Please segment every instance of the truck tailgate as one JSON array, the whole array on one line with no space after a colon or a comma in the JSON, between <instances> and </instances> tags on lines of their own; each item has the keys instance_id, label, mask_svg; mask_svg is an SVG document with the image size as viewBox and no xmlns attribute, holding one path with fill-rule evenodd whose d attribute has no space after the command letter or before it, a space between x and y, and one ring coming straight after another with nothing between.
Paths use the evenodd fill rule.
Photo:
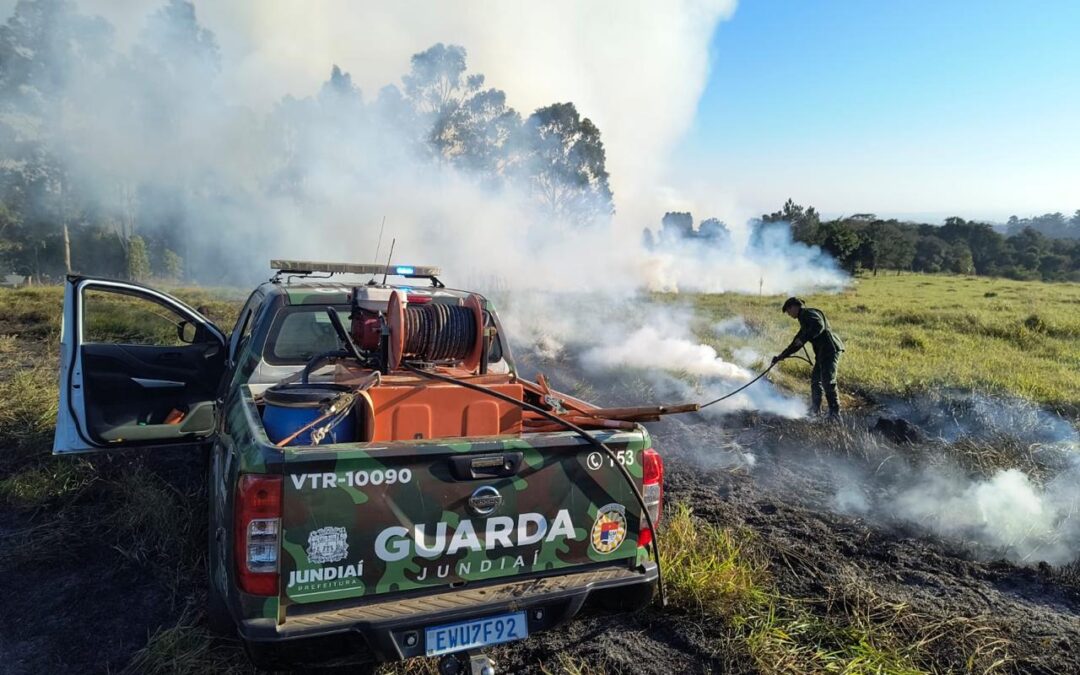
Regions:
<instances>
[{"instance_id":1,"label":"truck tailgate","mask_svg":"<svg viewBox=\"0 0 1080 675\"><path fill-rule=\"evenodd\" d=\"M305 604L422 589L439 589L474 582L607 563L637 565L640 510L630 487L613 461L577 435L563 432L454 442L434 441L286 449L285 464L280 590L282 604ZM594 432L609 445L641 489L641 457L649 439L645 432Z\"/></svg>"}]
</instances>

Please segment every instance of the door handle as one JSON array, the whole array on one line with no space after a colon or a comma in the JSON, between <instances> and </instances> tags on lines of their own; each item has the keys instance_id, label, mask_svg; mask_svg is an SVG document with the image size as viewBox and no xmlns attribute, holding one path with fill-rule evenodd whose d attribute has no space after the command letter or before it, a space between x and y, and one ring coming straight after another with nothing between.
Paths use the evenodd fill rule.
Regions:
<instances>
[{"instance_id":1,"label":"door handle","mask_svg":"<svg viewBox=\"0 0 1080 675\"><path fill-rule=\"evenodd\" d=\"M172 362L179 361L182 355L178 352L167 352L158 356L157 360L161 362Z\"/></svg>"},{"instance_id":2,"label":"door handle","mask_svg":"<svg viewBox=\"0 0 1080 675\"><path fill-rule=\"evenodd\" d=\"M458 480L475 480L480 479L511 476L517 474L523 459L523 452L510 452L490 455L469 456L456 456L449 458L451 474Z\"/></svg>"}]
</instances>

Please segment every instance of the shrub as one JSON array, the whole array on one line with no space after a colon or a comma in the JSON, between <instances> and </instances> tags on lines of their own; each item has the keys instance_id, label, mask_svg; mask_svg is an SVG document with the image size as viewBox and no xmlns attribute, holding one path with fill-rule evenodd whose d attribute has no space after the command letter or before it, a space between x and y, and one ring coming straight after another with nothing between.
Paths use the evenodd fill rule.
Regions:
<instances>
[{"instance_id":1,"label":"shrub","mask_svg":"<svg viewBox=\"0 0 1080 675\"><path fill-rule=\"evenodd\" d=\"M1023 325L1029 330L1036 333L1045 334L1049 331L1049 327L1045 321L1037 314L1031 314L1023 321Z\"/></svg>"},{"instance_id":2,"label":"shrub","mask_svg":"<svg viewBox=\"0 0 1080 675\"><path fill-rule=\"evenodd\" d=\"M899 344L901 348L910 350L925 351L927 346L925 337L920 334L912 333L904 333L900 340Z\"/></svg>"}]
</instances>

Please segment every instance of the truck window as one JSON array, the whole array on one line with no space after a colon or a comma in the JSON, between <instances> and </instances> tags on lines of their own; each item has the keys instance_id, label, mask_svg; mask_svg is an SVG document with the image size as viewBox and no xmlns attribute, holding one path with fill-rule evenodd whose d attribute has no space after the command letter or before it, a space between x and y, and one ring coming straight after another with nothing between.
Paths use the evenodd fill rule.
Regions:
<instances>
[{"instance_id":1,"label":"truck window","mask_svg":"<svg viewBox=\"0 0 1080 675\"><path fill-rule=\"evenodd\" d=\"M278 314L271 329L264 355L266 362L275 365L285 365L305 363L317 354L341 348L339 341L324 307L318 306L296 306L284 309ZM338 307L338 313L344 325L348 327L350 309Z\"/></svg>"},{"instance_id":2,"label":"truck window","mask_svg":"<svg viewBox=\"0 0 1080 675\"><path fill-rule=\"evenodd\" d=\"M191 341L181 340L179 330L184 323L184 318L162 305L142 297L117 291L105 292L87 288L82 297L83 329L82 341L86 343L118 344L156 346L181 346Z\"/></svg>"}]
</instances>

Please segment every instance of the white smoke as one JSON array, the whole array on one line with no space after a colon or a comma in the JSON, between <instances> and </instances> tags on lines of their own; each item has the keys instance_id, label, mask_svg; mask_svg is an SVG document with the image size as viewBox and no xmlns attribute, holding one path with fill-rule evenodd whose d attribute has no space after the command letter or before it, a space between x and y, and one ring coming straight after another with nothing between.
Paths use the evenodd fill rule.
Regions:
<instances>
[{"instance_id":1,"label":"white smoke","mask_svg":"<svg viewBox=\"0 0 1080 675\"><path fill-rule=\"evenodd\" d=\"M671 149L692 122L709 70L709 42L718 23L734 14L736 0L675 0L667 3L555 0L543 3L485 0L467 3L363 3L346 0L264 0L255 4L195 0L199 21L216 36L222 55L222 88L230 104L264 114L285 95L302 97L315 93L335 63L343 68L369 97L407 70L410 55L438 42L465 45L473 71L486 74L488 83L506 91L510 103L525 114L555 101L572 101L602 129L618 205L620 233L638 239L642 224L654 222L672 204L659 186ZM162 5L161 0L79 0L78 5L114 24L123 43L138 41L147 15Z\"/></svg>"},{"instance_id":2,"label":"white smoke","mask_svg":"<svg viewBox=\"0 0 1080 675\"><path fill-rule=\"evenodd\" d=\"M764 362L765 356L758 351L752 348L743 346L735 348L732 353L734 361L740 365L748 368L755 367Z\"/></svg>"},{"instance_id":3,"label":"white smoke","mask_svg":"<svg viewBox=\"0 0 1080 675\"><path fill-rule=\"evenodd\" d=\"M986 480L968 481L934 472L925 474L923 483L902 492L895 497L896 516L919 524L947 537L974 540L992 548L1004 550L1012 557L1025 561L1045 561L1057 564L1069 563L1076 558L1080 529L1080 463L1045 487L1036 484L1023 472L1014 468L999 471Z\"/></svg>"},{"instance_id":4,"label":"white smoke","mask_svg":"<svg viewBox=\"0 0 1080 675\"><path fill-rule=\"evenodd\" d=\"M729 317L717 322L713 326L713 331L718 335L727 335L741 337L747 337L753 335L753 330L742 316Z\"/></svg>"},{"instance_id":5,"label":"white smoke","mask_svg":"<svg viewBox=\"0 0 1080 675\"><path fill-rule=\"evenodd\" d=\"M593 347L583 354L583 362L589 367L597 369L608 369L620 366L639 368L654 367L674 371L681 371L693 375L745 381L750 379L742 369L719 358L715 349L708 345L696 343L689 339L662 334L655 326L643 326L620 342L615 342L609 345Z\"/></svg>"},{"instance_id":6,"label":"white smoke","mask_svg":"<svg viewBox=\"0 0 1080 675\"><path fill-rule=\"evenodd\" d=\"M909 403L893 404L916 417L921 410L924 423L930 423L932 409L943 427L928 429L932 433L955 440L962 438L1005 448L1017 446L1039 463L1041 480L1018 468L1000 468L981 478L963 470L948 459L940 463L915 465L891 453L872 474L852 463L837 460L828 466L835 488L831 504L836 511L914 525L954 541L978 544L980 555L1001 556L1020 562L1066 564L1080 556L1080 434L1067 421L1022 401L1002 401L983 396L971 396L959 401L963 404L951 409L949 399L931 406ZM878 456L889 451L870 436L860 442ZM965 427L978 420L982 423L958 436L951 429Z\"/></svg>"},{"instance_id":7,"label":"white smoke","mask_svg":"<svg viewBox=\"0 0 1080 675\"><path fill-rule=\"evenodd\" d=\"M78 0L82 11L100 16L116 35L102 52L64 64L66 88L51 149L66 159L101 205L137 231L141 221L171 219L187 233L185 256L192 271L229 270L216 283L238 283L236 262L223 259L240 248L250 251L249 279L262 275L263 256L367 261L373 257L383 216L399 261L443 265L450 281L481 277L516 287L730 291L784 291L842 284L843 276L817 251L785 241L745 251L744 214L730 204L689 204L662 181L674 145L689 126L708 75L709 42L718 23L734 12L735 0L685 0L670 3L482 2L462 6L273 0L250 4L195 1L196 17L220 49L170 34L154 21L165 0ZM370 104L408 71L410 56L439 41L466 46L470 71L486 75L486 85L507 91L507 103L525 115L541 105L570 100L601 129L617 210L611 225L580 232L541 213L512 188L496 193L443 163L417 158L415 129L404 119L380 120L351 103L316 96L334 63L342 67ZM701 214L729 219L737 244L722 251L688 243L651 253L641 246L642 227L656 223L665 210L690 206ZM301 193L275 188L283 172L302 177ZM160 204L143 184L173 192ZM300 133L290 122L303 121Z\"/></svg>"},{"instance_id":8,"label":"white smoke","mask_svg":"<svg viewBox=\"0 0 1080 675\"><path fill-rule=\"evenodd\" d=\"M752 240L748 229L735 227L732 244L719 250L692 239L666 242L661 251L651 256L647 283L651 290L673 292L686 291L755 293L771 295L789 293L796 289L838 290L848 284L848 277L840 271L833 260L819 249L794 242L789 229L784 223L762 227Z\"/></svg>"},{"instance_id":9,"label":"white smoke","mask_svg":"<svg viewBox=\"0 0 1080 675\"><path fill-rule=\"evenodd\" d=\"M562 363L571 360L598 381L611 376L635 374L648 380L654 394L664 396L663 403L712 401L755 378L756 373L724 360L713 347L702 344L692 332L692 312L686 308L667 306L635 296L616 299L609 296L597 296L581 301L560 295L519 293L514 295L509 310L503 312L503 324L514 338L549 362ZM788 418L801 417L806 412L804 403L775 389L767 380L761 380L727 400L704 410L706 416L717 416L735 410L755 409Z\"/></svg>"}]
</instances>

